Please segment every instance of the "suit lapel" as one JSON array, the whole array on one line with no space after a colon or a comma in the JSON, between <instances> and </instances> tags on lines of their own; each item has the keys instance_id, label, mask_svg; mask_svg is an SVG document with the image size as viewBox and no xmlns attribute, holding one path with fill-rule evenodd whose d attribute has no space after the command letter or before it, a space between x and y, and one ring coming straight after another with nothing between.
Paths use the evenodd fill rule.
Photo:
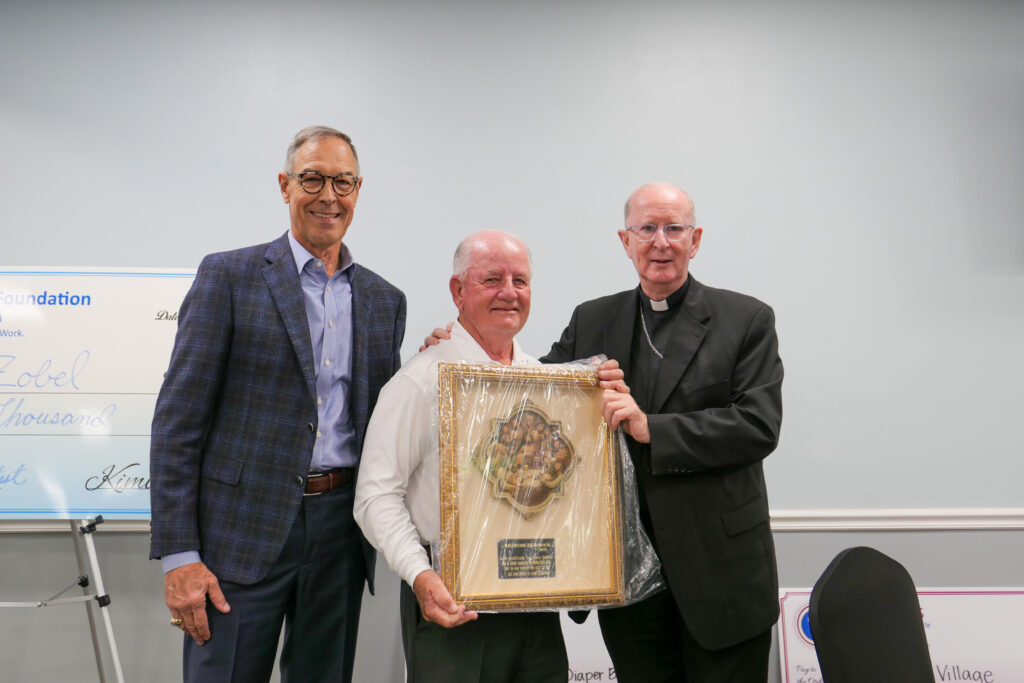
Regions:
<instances>
[{"instance_id":1,"label":"suit lapel","mask_svg":"<svg viewBox=\"0 0 1024 683\"><path fill-rule=\"evenodd\" d=\"M309 327L302 290L294 259L291 253L287 233L270 244L266 253L267 265L264 271L264 278L294 349L312 398L316 396L315 376Z\"/></svg>"},{"instance_id":2,"label":"suit lapel","mask_svg":"<svg viewBox=\"0 0 1024 683\"><path fill-rule=\"evenodd\" d=\"M707 332L705 323L710 316L704 295L703 285L691 278L690 286L681 304L682 308L676 317L670 335L671 342L661 363L651 400L650 412L656 413L660 411L669 397L678 385L682 377L702 343Z\"/></svg>"},{"instance_id":3,"label":"suit lapel","mask_svg":"<svg viewBox=\"0 0 1024 683\"><path fill-rule=\"evenodd\" d=\"M600 346L609 358L617 360L625 376L629 377L630 364L633 330L637 316L639 298L635 289L627 292L615 302L609 311L608 322L604 327L602 344Z\"/></svg>"},{"instance_id":4,"label":"suit lapel","mask_svg":"<svg viewBox=\"0 0 1024 683\"><path fill-rule=\"evenodd\" d=\"M369 345L366 335L368 330L372 329L371 321L373 313L370 302L371 289L362 274L358 264L353 264L350 273L350 280L352 295L352 377L350 389L351 415L358 442L362 440L368 418L369 386L367 369L369 366L367 356ZM361 448L361 443L356 444Z\"/></svg>"}]
</instances>

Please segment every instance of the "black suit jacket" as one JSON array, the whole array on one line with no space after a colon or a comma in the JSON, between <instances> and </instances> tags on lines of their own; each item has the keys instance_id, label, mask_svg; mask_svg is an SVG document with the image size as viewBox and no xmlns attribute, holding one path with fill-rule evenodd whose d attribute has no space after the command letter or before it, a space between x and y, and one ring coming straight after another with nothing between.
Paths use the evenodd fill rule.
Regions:
<instances>
[{"instance_id":1,"label":"black suit jacket","mask_svg":"<svg viewBox=\"0 0 1024 683\"><path fill-rule=\"evenodd\" d=\"M778 618L778 583L762 460L776 448L781 425L783 368L778 353L773 310L760 301L734 292L707 287L692 279L676 320L647 411L651 437L650 454L637 468L638 483L643 490L666 579L687 627L703 647L715 650L746 640L769 629ZM542 361L563 362L599 354L618 360L629 384L631 351L639 299L635 289L580 304L561 337ZM641 450L640 445L627 438L635 457Z\"/></svg>"}]
</instances>

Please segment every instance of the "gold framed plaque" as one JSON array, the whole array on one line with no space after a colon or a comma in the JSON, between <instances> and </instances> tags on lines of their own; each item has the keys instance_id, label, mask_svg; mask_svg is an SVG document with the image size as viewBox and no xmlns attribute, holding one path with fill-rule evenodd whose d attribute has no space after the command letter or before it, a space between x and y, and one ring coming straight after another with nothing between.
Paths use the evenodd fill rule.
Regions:
<instances>
[{"instance_id":1,"label":"gold framed plaque","mask_svg":"<svg viewBox=\"0 0 1024 683\"><path fill-rule=\"evenodd\" d=\"M624 604L622 542L622 485L619 447L601 413L601 394L596 371L569 365L512 366L441 363L439 369L441 523L440 574L455 600L474 610L499 611Z\"/></svg>"}]
</instances>

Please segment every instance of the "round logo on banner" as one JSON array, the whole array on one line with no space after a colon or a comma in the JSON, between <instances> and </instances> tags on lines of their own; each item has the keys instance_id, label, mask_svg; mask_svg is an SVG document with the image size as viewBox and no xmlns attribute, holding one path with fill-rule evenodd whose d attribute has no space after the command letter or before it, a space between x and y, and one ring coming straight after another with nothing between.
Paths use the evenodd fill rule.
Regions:
<instances>
[{"instance_id":1,"label":"round logo on banner","mask_svg":"<svg viewBox=\"0 0 1024 683\"><path fill-rule=\"evenodd\" d=\"M801 638L807 643L813 646L814 642L811 632L809 614L809 606L805 606L798 615L797 620L798 632Z\"/></svg>"}]
</instances>

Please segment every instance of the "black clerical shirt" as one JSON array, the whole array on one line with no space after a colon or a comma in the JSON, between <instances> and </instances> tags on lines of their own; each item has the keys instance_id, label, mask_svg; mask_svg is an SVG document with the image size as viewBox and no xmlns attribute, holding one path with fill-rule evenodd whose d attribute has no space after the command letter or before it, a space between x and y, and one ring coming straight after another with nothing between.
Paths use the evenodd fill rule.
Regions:
<instances>
[{"instance_id":1,"label":"black clerical shirt","mask_svg":"<svg viewBox=\"0 0 1024 683\"><path fill-rule=\"evenodd\" d=\"M638 313L634 326L630 360L630 375L626 380L640 409L647 413L651 411L651 401L659 376L661 360L651 347L653 345L664 357L670 357L673 351L673 331L690 282L688 275L681 287L667 297L662 304L656 301L652 307L652 300L638 286L637 293L639 300ZM639 443L628 437L631 455L637 468L643 468L646 473L650 473L650 445ZM657 552L657 547L643 489L638 479L638 488L641 520L649 537ZM658 310L654 307L663 308L666 303L668 309ZM643 331L646 325L647 334Z\"/></svg>"}]
</instances>

